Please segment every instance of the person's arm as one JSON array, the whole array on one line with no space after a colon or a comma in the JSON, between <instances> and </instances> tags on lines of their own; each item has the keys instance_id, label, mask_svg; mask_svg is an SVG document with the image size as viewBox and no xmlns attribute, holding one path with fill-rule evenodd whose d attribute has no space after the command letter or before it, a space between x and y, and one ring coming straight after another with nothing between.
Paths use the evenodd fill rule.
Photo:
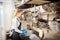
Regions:
<instances>
[{"instance_id":1,"label":"person's arm","mask_svg":"<svg viewBox=\"0 0 60 40\"><path fill-rule=\"evenodd\" d=\"M16 19L15 20L14 19L12 24L13 26L13 30L14 28L16 32L21 33L22 33L22 31L18 29L18 24L16 23L18 23Z\"/></svg>"}]
</instances>

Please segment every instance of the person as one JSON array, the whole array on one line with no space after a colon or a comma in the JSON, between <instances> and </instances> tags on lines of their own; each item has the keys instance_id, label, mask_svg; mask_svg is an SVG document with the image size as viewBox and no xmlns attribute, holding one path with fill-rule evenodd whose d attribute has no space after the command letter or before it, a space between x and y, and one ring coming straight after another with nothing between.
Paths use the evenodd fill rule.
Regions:
<instances>
[{"instance_id":1,"label":"person","mask_svg":"<svg viewBox=\"0 0 60 40\"><path fill-rule=\"evenodd\" d=\"M21 40L20 35L22 33L21 28L21 23L20 18L22 15L22 10L17 8L15 11L14 16L12 20L11 28L12 26L11 30L12 28L12 40Z\"/></svg>"}]
</instances>

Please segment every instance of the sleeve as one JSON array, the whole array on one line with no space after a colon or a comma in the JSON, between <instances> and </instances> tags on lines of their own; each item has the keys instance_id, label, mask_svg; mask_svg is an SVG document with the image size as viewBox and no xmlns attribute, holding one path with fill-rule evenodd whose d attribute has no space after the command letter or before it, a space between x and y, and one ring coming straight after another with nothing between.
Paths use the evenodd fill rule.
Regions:
<instances>
[{"instance_id":1,"label":"sleeve","mask_svg":"<svg viewBox=\"0 0 60 40\"><path fill-rule=\"evenodd\" d=\"M21 33L22 33L22 31L18 29L18 27L17 20L16 19L12 21L12 29L15 29L16 32Z\"/></svg>"}]
</instances>

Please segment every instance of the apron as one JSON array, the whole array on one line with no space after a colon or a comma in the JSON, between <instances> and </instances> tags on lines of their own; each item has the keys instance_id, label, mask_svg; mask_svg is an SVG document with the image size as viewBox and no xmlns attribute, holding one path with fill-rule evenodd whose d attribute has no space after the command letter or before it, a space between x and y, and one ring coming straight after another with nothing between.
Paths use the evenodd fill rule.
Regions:
<instances>
[{"instance_id":1,"label":"apron","mask_svg":"<svg viewBox=\"0 0 60 40\"><path fill-rule=\"evenodd\" d=\"M19 33L14 30L13 29L12 40L21 40L20 36L18 35L21 33ZM19 30L21 30L21 21L20 24L18 27Z\"/></svg>"}]
</instances>

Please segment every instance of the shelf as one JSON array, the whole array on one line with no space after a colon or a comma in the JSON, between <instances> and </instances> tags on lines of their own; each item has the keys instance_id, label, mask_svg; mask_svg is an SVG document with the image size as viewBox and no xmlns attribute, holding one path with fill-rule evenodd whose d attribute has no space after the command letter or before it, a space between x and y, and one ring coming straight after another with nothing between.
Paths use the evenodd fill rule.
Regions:
<instances>
[{"instance_id":1,"label":"shelf","mask_svg":"<svg viewBox=\"0 0 60 40\"><path fill-rule=\"evenodd\" d=\"M43 15L52 14L57 14L53 12L42 12L42 13L38 13L42 15L43 14Z\"/></svg>"}]
</instances>

